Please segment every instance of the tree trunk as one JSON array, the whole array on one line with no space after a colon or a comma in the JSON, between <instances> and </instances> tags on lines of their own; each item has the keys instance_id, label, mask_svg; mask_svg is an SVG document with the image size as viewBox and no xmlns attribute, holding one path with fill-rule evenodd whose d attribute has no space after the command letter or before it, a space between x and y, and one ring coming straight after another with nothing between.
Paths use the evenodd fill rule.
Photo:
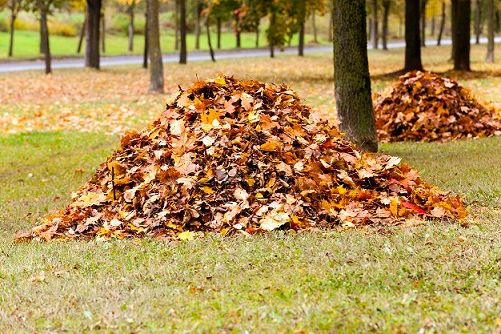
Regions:
<instances>
[{"instance_id":1,"label":"tree trunk","mask_svg":"<svg viewBox=\"0 0 501 334\"><path fill-rule=\"evenodd\" d=\"M494 63L495 57L494 51L495 49L495 0L487 0L487 19L488 29L487 37L488 39L487 48L486 63Z\"/></svg>"},{"instance_id":2,"label":"tree trunk","mask_svg":"<svg viewBox=\"0 0 501 334\"><path fill-rule=\"evenodd\" d=\"M333 42L333 14L334 16L333 7L333 2L331 1L329 1L329 25L328 40L329 42Z\"/></svg>"},{"instance_id":3,"label":"tree trunk","mask_svg":"<svg viewBox=\"0 0 501 334\"><path fill-rule=\"evenodd\" d=\"M147 0L146 3L148 18L148 42L150 66L150 82L149 91L154 92L163 93L164 89L163 64L160 44L159 19L159 0Z\"/></svg>"},{"instance_id":4,"label":"tree trunk","mask_svg":"<svg viewBox=\"0 0 501 334\"><path fill-rule=\"evenodd\" d=\"M200 39L201 29L200 25L201 11L201 6L202 4L198 1L197 0L195 8L196 12L195 15L196 19L195 24L195 49L198 50L200 49Z\"/></svg>"},{"instance_id":5,"label":"tree trunk","mask_svg":"<svg viewBox=\"0 0 501 334\"><path fill-rule=\"evenodd\" d=\"M317 28L316 23L316 12L314 8L313 7L312 14L312 30L314 39L314 43L317 44L319 43L318 36Z\"/></svg>"},{"instance_id":6,"label":"tree trunk","mask_svg":"<svg viewBox=\"0 0 501 334\"><path fill-rule=\"evenodd\" d=\"M376 152L378 147L374 115L371 96L371 84L368 65L366 35L366 21L365 0L334 0L334 7L334 73L335 91L337 112L341 130L346 134L348 139L355 143L364 150Z\"/></svg>"},{"instance_id":7,"label":"tree trunk","mask_svg":"<svg viewBox=\"0 0 501 334\"><path fill-rule=\"evenodd\" d=\"M186 0L179 0L180 22L180 60L180 64L187 64L187 55L186 34Z\"/></svg>"},{"instance_id":8,"label":"tree trunk","mask_svg":"<svg viewBox=\"0 0 501 334\"><path fill-rule=\"evenodd\" d=\"M471 4L471 0L452 0L453 5L456 1L456 10L454 14L456 15L453 43L454 43L454 70L463 71L470 71L470 26Z\"/></svg>"},{"instance_id":9,"label":"tree trunk","mask_svg":"<svg viewBox=\"0 0 501 334\"><path fill-rule=\"evenodd\" d=\"M175 23L175 35L174 50L179 50L179 0L176 0L175 3L174 17Z\"/></svg>"},{"instance_id":10,"label":"tree trunk","mask_svg":"<svg viewBox=\"0 0 501 334\"><path fill-rule=\"evenodd\" d=\"M256 25L256 30L255 34L256 32L255 39L255 48L259 48L260 36L260 20L259 20Z\"/></svg>"},{"instance_id":11,"label":"tree trunk","mask_svg":"<svg viewBox=\"0 0 501 334\"><path fill-rule=\"evenodd\" d=\"M305 35L305 23L304 10L301 15L301 20L299 24L300 24L299 34L298 51L298 55L300 56L304 56Z\"/></svg>"},{"instance_id":12,"label":"tree trunk","mask_svg":"<svg viewBox=\"0 0 501 334\"><path fill-rule=\"evenodd\" d=\"M134 44L134 33L135 29L134 20L134 5L135 7L134 1L128 8L129 21L128 28L128 50L129 52L133 52Z\"/></svg>"},{"instance_id":13,"label":"tree trunk","mask_svg":"<svg viewBox=\"0 0 501 334\"><path fill-rule=\"evenodd\" d=\"M481 15L482 15L481 11L482 1L480 0L476 0L475 13L475 19L474 23L475 27L474 26L475 34L475 38L476 36L475 42L477 45L480 44L481 26Z\"/></svg>"},{"instance_id":14,"label":"tree trunk","mask_svg":"<svg viewBox=\"0 0 501 334\"><path fill-rule=\"evenodd\" d=\"M437 39L437 46L440 46L443 34L445 28L446 18L446 4L444 0L442 3L441 19L438 36Z\"/></svg>"},{"instance_id":15,"label":"tree trunk","mask_svg":"<svg viewBox=\"0 0 501 334\"><path fill-rule=\"evenodd\" d=\"M273 58L275 57L274 46L273 44L270 44L269 49L270 47L270 57Z\"/></svg>"},{"instance_id":16,"label":"tree trunk","mask_svg":"<svg viewBox=\"0 0 501 334\"><path fill-rule=\"evenodd\" d=\"M455 52L454 49L456 45L454 41L456 34L455 29L456 31L456 19L457 21L456 13L457 1L453 0L451 0L451 41L452 39L451 54L450 61L453 61Z\"/></svg>"},{"instance_id":17,"label":"tree trunk","mask_svg":"<svg viewBox=\"0 0 501 334\"><path fill-rule=\"evenodd\" d=\"M100 27L101 7L102 3L101 0L87 0L87 14L86 37L86 42L85 63L86 67L98 69L100 68L100 49L99 45L100 39Z\"/></svg>"},{"instance_id":18,"label":"tree trunk","mask_svg":"<svg viewBox=\"0 0 501 334\"><path fill-rule=\"evenodd\" d=\"M77 47L77 53L80 54L81 52L83 42L84 36L85 38L85 33L86 29L87 19L86 15L85 15L83 24L82 25L79 36L79 39Z\"/></svg>"},{"instance_id":19,"label":"tree trunk","mask_svg":"<svg viewBox=\"0 0 501 334\"><path fill-rule=\"evenodd\" d=\"M52 72L51 67L51 57L49 41L49 34L47 22L47 11L46 4L43 3L43 0L37 0L37 6L40 13L40 26L41 40L41 44L44 50L45 71L46 75Z\"/></svg>"},{"instance_id":20,"label":"tree trunk","mask_svg":"<svg viewBox=\"0 0 501 334\"><path fill-rule=\"evenodd\" d=\"M424 47L426 46L426 12L427 0L421 0L421 13L420 11L421 17L421 46Z\"/></svg>"},{"instance_id":21,"label":"tree trunk","mask_svg":"<svg viewBox=\"0 0 501 334\"><path fill-rule=\"evenodd\" d=\"M212 46L211 36L210 29L210 16L208 13L206 20L206 29L208 45L211 58L212 62L216 62L214 50Z\"/></svg>"},{"instance_id":22,"label":"tree trunk","mask_svg":"<svg viewBox=\"0 0 501 334\"><path fill-rule=\"evenodd\" d=\"M217 20L217 49L221 49L221 36L222 22L220 17L218 17Z\"/></svg>"},{"instance_id":23,"label":"tree trunk","mask_svg":"<svg viewBox=\"0 0 501 334\"><path fill-rule=\"evenodd\" d=\"M434 14L431 19L431 36L435 36L436 26L436 18Z\"/></svg>"},{"instance_id":24,"label":"tree trunk","mask_svg":"<svg viewBox=\"0 0 501 334\"><path fill-rule=\"evenodd\" d=\"M148 15L146 10L145 12L145 19L144 36L144 40L143 59L143 63L142 67L145 69L149 68L148 67L148 55L149 51L148 40L148 33L149 29L148 24Z\"/></svg>"},{"instance_id":25,"label":"tree trunk","mask_svg":"<svg viewBox=\"0 0 501 334\"><path fill-rule=\"evenodd\" d=\"M420 0L405 0L405 40L406 44L405 51L405 64L404 71L422 70L421 52L420 33Z\"/></svg>"},{"instance_id":26,"label":"tree trunk","mask_svg":"<svg viewBox=\"0 0 501 334\"><path fill-rule=\"evenodd\" d=\"M241 48L241 32L239 27L238 26L236 33L236 48Z\"/></svg>"},{"instance_id":27,"label":"tree trunk","mask_svg":"<svg viewBox=\"0 0 501 334\"><path fill-rule=\"evenodd\" d=\"M15 9L11 9L10 29L9 32L9 42L8 57L12 57L13 55L13 46L14 38L15 22L16 18Z\"/></svg>"},{"instance_id":28,"label":"tree trunk","mask_svg":"<svg viewBox=\"0 0 501 334\"><path fill-rule=\"evenodd\" d=\"M106 49L105 44L106 46L105 37L106 33L105 32L106 28L105 21L105 15L103 11L101 14L101 49L104 55L105 51L106 53Z\"/></svg>"},{"instance_id":29,"label":"tree trunk","mask_svg":"<svg viewBox=\"0 0 501 334\"><path fill-rule=\"evenodd\" d=\"M378 5L377 0L371 0L371 9L372 13L371 24L371 42L373 49L378 49L378 15L377 11L378 9Z\"/></svg>"},{"instance_id":30,"label":"tree trunk","mask_svg":"<svg viewBox=\"0 0 501 334\"><path fill-rule=\"evenodd\" d=\"M391 2L390 0L383 0L383 25L382 38L383 50L388 50L388 28L389 14Z\"/></svg>"}]
</instances>

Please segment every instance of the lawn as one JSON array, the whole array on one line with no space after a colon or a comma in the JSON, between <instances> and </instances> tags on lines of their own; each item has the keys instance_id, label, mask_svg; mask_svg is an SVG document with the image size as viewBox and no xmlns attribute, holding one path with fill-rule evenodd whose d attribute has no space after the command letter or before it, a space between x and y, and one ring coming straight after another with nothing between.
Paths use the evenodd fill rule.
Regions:
<instances>
[{"instance_id":1,"label":"lawn","mask_svg":"<svg viewBox=\"0 0 501 334\"><path fill-rule=\"evenodd\" d=\"M39 33L31 31L15 31L14 59L25 59L40 58L39 47ZM106 36L106 47L105 52L101 51L102 55L108 56L121 55L142 54L144 46L144 37L141 35L135 35L133 52L128 52L128 37L124 35L110 34ZM52 56L83 56L85 45L84 45L80 54L77 53L78 37L55 36L50 36L50 45ZM168 32L164 31L161 35L161 46L164 53L176 52L174 48L175 44L175 38L173 32ZM236 44L235 35L230 32L223 32L221 38L221 49L236 49ZM0 32L0 60L4 60L11 59L7 57L9 38L9 32ZM241 38L241 48L255 48L255 33L242 33ZM195 35L190 33L187 37L187 47L189 51L195 51ZM200 50L204 51L208 50L207 36L204 31L200 38ZM260 35L260 47L265 47L266 37L264 30ZM216 50L216 34L212 34L212 45ZM297 34L292 41L293 45L297 45ZM309 41L314 38L308 34L305 39Z\"/></svg>"},{"instance_id":2,"label":"lawn","mask_svg":"<svg viewBox=\"0 0 501 334\"><path fill-rule=\"evenodd\" d=\"M0 104L0 264L0 332L203 332L308 332L500 332L501 325L501 137L440 144L383 144L380 150L400 157L417 168L426 180L464 196L472 216L462 224L431 224L410 228L369 228L344 232L322 231L295 234L279 232L251 237L222 237L210 235L201 240L168 243L146 240L91 242L13 243L13 233L29 228L42 216L65 205L69 197L118 144L119 133L130 127L140 128L153 119L162 107L164 96L146 94L147 72L129 67L107 69L99 73L87 70L59 71L48 77L35 73L1 74ZM172 64L166 65L166 90L173 93L178 83L185 87L197 77L203 78L223 72L262 80L287 82L318 110L318 115L335 122L331 80L332 62L329 55L315 54L302 59L282 56L275 59L253 59L252 69L247 60L191 64L187 67ZM475 74L446 73L458 78L480 98L500 106L501 64L484 65L481 61L485 47L474 47L472 55ZM403 57L402 49L388 52L369 52L374 92L382 92L390 86L392 77L383 74L400 69ZM424 52L425 66L436 71L448 71L449 48L427 48Z\"/></svg>"}]
</instances>

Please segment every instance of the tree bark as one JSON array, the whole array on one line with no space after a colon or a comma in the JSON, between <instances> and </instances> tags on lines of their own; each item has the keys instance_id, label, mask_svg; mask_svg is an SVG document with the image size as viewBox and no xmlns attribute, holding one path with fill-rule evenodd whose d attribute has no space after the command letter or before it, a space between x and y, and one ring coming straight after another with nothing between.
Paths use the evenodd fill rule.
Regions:
<instances>
[{"instance_id":1,"label":"tree bark","mask_svg":"<svg viewBox=\"0 0 501 334\"><path fill-rule=\"evenodd\" d=\"M37 0L37 6L40 13L40 24L41 42L44 52L45 69L45 73L48 74L52 72L51 65L51 57L49 41L49 34L47 20L47 5L41 0Z\"/></svg>"},{"instance_id":2,"label":"tree bark","mask_svg":"<svg viewBox=\"0 0 501 334\"><path fill-rule=\"evenodd\" d=\"M217 28L216 26L217 32L217 49L221 49L221 38L222 22L220 17L218 17L217 20Z\"/></svg>"},{"instance_id":3,"label":"tree bark","mask_svg":"<svg viewBox=\"0 0 501 334\"><path fill-rule=\"evenodd\" d=\"M207 14L206 23L205 21L206 28L207 38L210 55L213 62L216 62L214 50L212 46L211 36L210 29L210 14Z\"/></svg>"},{"instance_id":4,"label":"tree bark","mask_svg":"<svg viewBox=\"0 0 501 334\"><path fill-rule=\"evenodd\" d=\"M87 22L87 18L85 15L84 20L84 21L81 28L80 32L79 39L77 47L77 53L80 54L81 52L83 41L83 40L85 36L86 26Z\"/></svg>"},{"instance_id":5,"label":"tree bark","mask_svg":"<svg viewBox=\"0 0 501 334\"><path fill-rule=\"evenodd\" d=\"M456 9L454 13L456 17L453 42L454 44L454 70L463 71L470 71L470 27L471 5L471 0L452 0L452 4L456 3Z\"/></svg>"},{"instance_id":6,"label":"tree bark","mask_svg":"<svg viewBox=\"0 0 501 334\"><path fill-rule=\"evenodd\" d=\"M16 18L15 9L11 9L10 27L9 34L9 42L8 57L12 57L13 55L13 46L14 38L15 22Z\"/></svg>"},{"instance_id":7,"label":"tree bark","mask_svg":"<svg viewBox=\"0 0 501 334\"><path fill-rule=\"evenodd\" d=\"M371 42L373 49L378 49L378 5L377 0L371 0L371 29Z\"/></svg>"},{"instance_id":8,"label":"tree bark","mask_svg":"<svg viewBox=\"0 0 501 334\"><path fill-rule=\"evenodd\" d=\"M134 34L135 30L134 17L134 11L135 3L133 2L128 8L129 21L128 28L128 51L132 53L134 46Z\"/></svg>"},{"instance_id":9,"label":"tree bark","mask_svg":"<svg viewBox=\"0 0 501 334\"><path fill-rule=\"evenodd\" d=\"M482 1L480 0L476 0L475 13L474 29L475 31L475 44L480 44L481 26L481 11Z\"/></svg>"},{"instance_id":10,"label":"tree bark","mask_svg":"<svg viewBox=\"0 0 501 334\"><path fill-rule=\"evenodd\" d=\"M149 51L148 40L148 30L149 32L148 23L148 15L146 9L145 11L145 19L144 36L144 40L143 59L143 63L142 67L145 69L149 68L148 67L148 55Z\"/></svg>"},{"instance_id":11,"label":"tree bark","mask_svg":"<svg viewBox=\"0 0 501 334\"><path fill-rule=\"evenodd\" d=\"M106 32L105 34L106 28L105 16L104 11L101 14L101 20L100 18L101 26L101 48L103 55L106 51L106 43L105 38Z\"/></svg>"},{"instance_id":12,"label":"tree bark","mask_svg":"<svg viewBox=\"0 0 501 334\"><path fill-rule=\"evenodd\" d=\"M163 93L164 89L163 64L160 43L159 20L159 0L147 0L146 2L148 18L148 42L150 66L150 82L149 91L154 92Z\"/></svg>"},{"instance_id":13,"label":"tree bark","mask_svg":"<svg viewBox=\"0 0 501 334\"><path fill-rule=\"evenodd\" d=\"M405 40L406 44L405 51L405 64L404 71L422 70L421 52L420 33L420 0L405 0Z\"/></svg>"},{"instance_id":14,"label":"tree bark","mask_svg":"<svg viewBox=\"0 0 501 334\"><path fill-rule=\"evenodd\" d=\"M388 29L389 13L391 4L391 0L383 0L383 17L382 38L383 50L388 50Z\"/></svg>"},{"instance_id":15,"label":"tree bark","mask_svg":"<svg viewBox=\"0 0 501 334\"><path fill-rule=\"evenodd\" d=\"M316 21L316 13L315 8L313 8L312 13L312 29L314 41L315 44L317 44L319 43L318 36ZM374 0L376 1L378 0Z\"/></svg>"},{"instance_id":16,"label":"tree bark","mask_svg":"<svg viewBox=\"0 0 501 334\"><path fill-rule=\"evenodd\" d=\"M201 8L202 4L198 1L197 0L195 8L196 12L195 14L196 18L195 25L195 49L198 50L200 49L200 43L201 27L200 23L201 19Z\"/></svg>"},{"instance_id":17,"label":"tree bark","mask_svg":"<svg viewBox=\"0 0 501 334\"><path fill-rule=\"evenodd\" d=\"M457 44L453 41L456 37L456 31L455 33L456 27L456 23L457 17L456 13L457 1L453 0L452 0L450 9L451 11L451 38L452 42L451 49L451 56L450 61L453 61L455 52L454 50L456 45Z\"/></svg>"},{"instance_id":18,"label":"tree bark","mask_svg":"<svg viewBox=\"0 0 501 334\"><path fill-rule=\"evenodd\" d=\"M175 35L174 50L179 50L179 0L176 0L175 3L174 19L175 21Z\"/></svg>"},{"instance_id":19,"label":"tree bark","mask_svg":"<svg viewBox=\"0 0 501 334\"><path fill-rule=\"evenodd\" d=\"M179 0L180 22L179 21L180 27L180 64L187 64L187 55L186 34L186 0Z\"/></svg>"},{"instance_id":20,"label":"tree bark","mask_svg":"<svg viewBox=\"0 0 501 334\"><path fill-rule=\"evenodd\" d=\"M102 4L101 0L87 0L87 14L86 37L86 42L85 63L86 67L98 69L100 68L100 48L99 44L100 40L100 26L101 8Z\"/></svg>"},{"instance_id":21,"label":"tree bark","mask_svg":"<svg viewBox=\"0 0 501 334\"><path fill-rule=\"evenodd\" d=\"M304 8L301 9L303 9L301 14L299 25L299 34L298 51L298 55L300 56L304 56L305 36L305 12Z\"/></svg>"},{"instance_id":22,"label":"tree bark","mask_svg":"<svg viewBox=\"0 0 501 334\"><path fill-rule=\"evenodd\" d=\"M495 57L495 52L494 54L495 48L495 0L487 0L487 21L488 27L487 37L488 39L487 48L486 63L494 63Z\"/></svg>"},{"instance_id":23,"label":"tree bark","mask_svg":"<svg viewBox=\"0 0 501 334\"><path fill-rule=\"evenodd\" d=\"M421 17L421 46L424 47L426 46L426 12L427 0L421 0L421 13L420 11Z\"/></svg>"},{"instance_id":24,"label":"tree bark","mask_svg":"<svg viewBox=\"0 0 501 334\"><path fill-rule=\"evenodd\" d=\"M443 33L445 28L446 18L446 4L444 0L442 3L441 19L438 36L437 39L437 46L440 46L441 44Z\"/></svg>"},{"instance_id":25,"label":"tree bark","mask_svg":"<svg viewBox=\"0 0 501 334\"><path fill-rule=\"evenodd\" d=\"M374 115L371 96L371 84L368 65L366 34L366 21L365 0L334 0L334 40L333 44L334 50L334 77L337 112L341 130L346 134L348 139L355 143L364 150L376 152L378 147Z\"/></svg>"}]
</instances>

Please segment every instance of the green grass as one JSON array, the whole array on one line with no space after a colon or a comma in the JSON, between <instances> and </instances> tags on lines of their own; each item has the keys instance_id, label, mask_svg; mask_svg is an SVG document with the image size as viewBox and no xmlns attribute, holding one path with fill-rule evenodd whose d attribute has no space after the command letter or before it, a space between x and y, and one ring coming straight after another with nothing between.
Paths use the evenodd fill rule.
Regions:
<instances>
[{"instance_id":1,"label":"green grass","mask_svg":"<svg viewBox=\"0 0 501 334\"><path fill-rule=\"evenodd\" d=\"M14 39L14 59L33 58L40 57L39 48L39 33L31 31L16 31ZM106 37L106 52L102 53L109 56L114 55L142 54L144 46L144 37L140 35L136 35L134 41L134 52L128 52L128 38L126 35L108 34ZM50 45L52 56L77 56L76 50L78 43L78 37L50 36ZM173 33L164 31L161 35L161 45L163 53L175 52L174 48L175 40ZM222 49L234 49L236 46L235 34L229 32L222 33L221 44ZM0 59L7 59L9 36L8 32L0 32ZM242 33L241 38L241 44L242 48L255 48L255 33ZM195 37L192 33L187 36L187 46L189 51L195 50ZM200 42L201 50L208 50L207 38L205 32L201 36ZM260 37L260 47L266 47L266 37L263 31ZM216 50L216 36L213 32L212 41L213 46ZM297 34L292 41L293 45L297 45ZM306 35L306 41L312 40L312 36ZM86 46L83 46L81 56Z\"/></svg>"},{"instance_id":2,"label":"green grass","mask_svg":"<svg viewBox=\"0 0 501 334\"><path fill-rule=\"evenodd\" d=\"M165 243L148 240L100 242L63 242L14 244L11 237L17 230L29 228L38 218L68 202L70 193L80 185L117 145L118 138L100 134L67 132L0 135L0 178L2 185L0 197L0 332L169 332L296 332L417 332L421 329L431 332L493 332L501 320L501 240L500 236L501 138L461 141L445 144L384 144L382 150L402 157L422 171L426 179L465 196L473 216L468 228L453 224L431 224L414 228L371 229L346 232L325 231L291 234L278 232L250 238L209 236L204 239L186 243Z\"/></svg>"}]
</instances>

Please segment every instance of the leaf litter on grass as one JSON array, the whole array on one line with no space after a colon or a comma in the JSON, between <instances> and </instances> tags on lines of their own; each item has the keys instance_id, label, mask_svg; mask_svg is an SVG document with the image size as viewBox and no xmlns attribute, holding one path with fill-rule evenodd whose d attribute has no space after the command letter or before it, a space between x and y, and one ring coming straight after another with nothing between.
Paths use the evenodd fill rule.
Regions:
<instances>
[{"instance_id":1,"label":"leaf litter on grass","mask_svg":"<svg viewBox=\"0 0 501 334\"><path fill-rule=\"evenodd\" d=\"M425 142L438 141L446 141L464 138L477 138L501 135L501 113L496 112L495 107L482 105L475 99L470 91L455 81L430 72L414 71L401 76L393 85L391 92L387 95L379 95L375 102L376 123L379 140L384 142L405 141L421 141Z\"/></svg>"},{"instance_id":2,"label":"leaf litter on grass","mask_svg":"<svg viewBox=\"0 0 501 334\"><path fill-rule=\"evenodd\" d=\"M444 220L464 219L466 211L461 198L442 191L424 182L416 170L400 162L400 158L379 154L363 153L344 138L337 128L311 117L311 109L302 103L296 94L286 86L225 77L196 82L189 90L180 90L167 105L160 117L144 130L126 132L119 147L72 198L72 203L58 213L48 217L29 232L20 232L16 240L87 239L98 237L106 239L148 236L160 238L189 240L206 232L215 231L224 235L237 233L250 234L278 229L299 230L318 228L348 228L369 225L400 225L435 217Z\"/></svg>"}]
</instances>

